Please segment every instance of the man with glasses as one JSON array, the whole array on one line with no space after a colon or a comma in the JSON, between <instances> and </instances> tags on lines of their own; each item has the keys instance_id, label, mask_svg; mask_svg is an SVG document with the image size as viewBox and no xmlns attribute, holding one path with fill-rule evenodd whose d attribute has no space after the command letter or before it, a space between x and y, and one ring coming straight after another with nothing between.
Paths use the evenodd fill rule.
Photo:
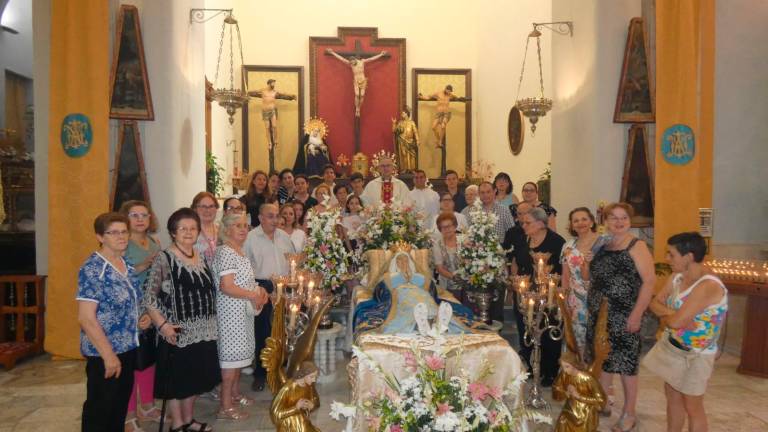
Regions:
<instances>
[{"instance_id":1,"label":"man with glasses","mask_svg":"<svg viewBox=\"0 0 768 432\"><path fill-rule=\"evenodd\" d=\"M277 204L261 204L259 211L259 217L260 225L249 232L243 247L245 254L251 263L256 281L270 293L274 290L271 280L272 275L286 275L290 270L285 253L295 253L294 247L289 235L281 230L277 229L279 210ZM263 391L266 377L266 371L258 360L260 352L265 346L266 338L271 334L271 321L272 307L271 303L267 303L260 314L255 317L256 360L254 364L254 380L252 386L253 391Z\"/></svg>"},{"instance_id":2,"label":"man with glasses","mask_svg":"<svg viewBox=\"0 0 768 432\"><path fill-rule=\"evenodd\" d=\"M393 176L394 170L394 162L392 158L388 157L384 157L379 160L378 169L380 176L372 180L365 188L362 196L363 202L366 207L373 205L390 204L396 202L403 205L410 204L409 190L405 183Z\"/></svg>"}]
</instances>

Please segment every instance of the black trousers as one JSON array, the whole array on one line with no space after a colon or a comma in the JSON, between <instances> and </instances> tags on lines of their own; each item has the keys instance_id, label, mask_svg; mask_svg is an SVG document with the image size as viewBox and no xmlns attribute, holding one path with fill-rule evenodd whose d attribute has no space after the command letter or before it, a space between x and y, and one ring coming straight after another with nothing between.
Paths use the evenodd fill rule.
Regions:
<instances>
[{"instance_id":1,"label":"black trousers","mask_svg":"<svg viewBox=\"0 0 768 432\"><path fill-rule=\"evenodd\" d=\"M272 327L272 321L273 307L271 302L265 304L260 314L254 318L255 332L255 348L254 375L254 379L262 379L266 377L266 370L263 368L260 357L261 350L266 347L266 339L270 336ZM256 281L270 293L273 291L273 283L269 280L265 280L257 279Z\"/></svg>"},{"instance_id":2,"label":"black trousers","mask_svg":"<svg viewBox=\"0 0 768 432\"><path fill-rule=\"evenodd\" d=\"M121 365L120 377L104 378L105 371L104 362L101 357L86 357L87 396L83 406L81 432L124 432L128 404L133 386L136 354L136 349L118 355Z\"/></svg>"}]
</instances>

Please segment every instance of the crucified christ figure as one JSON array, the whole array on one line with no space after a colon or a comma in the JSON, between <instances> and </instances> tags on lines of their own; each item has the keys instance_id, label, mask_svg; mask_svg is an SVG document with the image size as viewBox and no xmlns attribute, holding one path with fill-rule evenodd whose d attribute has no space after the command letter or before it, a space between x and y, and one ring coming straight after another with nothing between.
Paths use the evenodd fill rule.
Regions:
<instances>
[{"instance_id":1,"label":"crucified christ figure","mask_svg":"<svg viewBox=\"0 0 768 432\"><path fill-rule=\"evenodd\" d=\"M453 94L453 87L447 84L444 89L426 97L421 94L418 95L418 101L436 101L436 112L432 124L432 130L435 136L437 148L442 148L444 143L443 140L447 125L451 118L451 113L449 104L453 101L464 102L471 100L471 98L465 97L458 97Z\"/></svg>"},{"instance_id":2,"label":"crucified christ figure","mask_svg":"<svg viewBox=\"0 0 768 432\"><path fill-rule=\"evenodd\" d=\"M367 79L364 72L364 67L365 63L371 62L379 59L383 57L388 57L390 54L385 51L368 58L361 58L353 56L348 59L340 55L330 48L326 48L326 53L332 55L339 60L350 66L353 74L353 86L355 94L355 116L360 118L360 110L364 99L367 86Z\"/></svg>"},{"instance_id":3,"label":"crucified christ figure","mask_svg":"<svg viewBox=\"0 0 768 432\"><path fill-rule=\"evenodd\" d=\"M296 95L287 94L279 92L275 89L276 80L270 78L267 82L267 87L254 91L248 92L249 96L261 98L262 106L262 119L264 123L267 136L268 149L270 157L270 170L274 170L274 150L278 143L278 112L276 103L277 99L288 100L296 100Z\"/></svg>"}]
</instances>

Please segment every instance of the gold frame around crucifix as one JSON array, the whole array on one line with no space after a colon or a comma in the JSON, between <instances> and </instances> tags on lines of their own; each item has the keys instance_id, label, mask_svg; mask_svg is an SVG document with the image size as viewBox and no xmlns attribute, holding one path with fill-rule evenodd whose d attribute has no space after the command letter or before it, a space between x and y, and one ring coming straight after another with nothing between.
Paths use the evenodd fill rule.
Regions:
<instances>
[{"instance_id":1,"label":"gold frame around crucifix","mask_svg":"<svg viewBox=\"0 0 768 432\"><path fill-rule=\"evenodd\" d=\"M432 130L432 124L435 114L435 103L430 101L418 101L419 93L427 96L444 89L447 84L453 85L455 96L471 99L463 102L451 102L451 119L448 123L445 134L446 152L446 169L453 169L462 178L472 165L472 84L471 69L433 69L413 68L412 73L412 104L413 118L419 130L420 141L418 167L426 171L428 178L435 178L442 177L441 168L441 150L437 148Z\"/></svg>"}]
</instances>

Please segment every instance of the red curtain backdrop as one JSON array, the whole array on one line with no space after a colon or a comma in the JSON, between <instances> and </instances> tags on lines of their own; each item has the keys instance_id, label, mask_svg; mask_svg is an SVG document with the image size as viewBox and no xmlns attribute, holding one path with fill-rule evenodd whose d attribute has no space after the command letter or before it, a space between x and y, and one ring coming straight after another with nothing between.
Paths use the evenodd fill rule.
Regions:
<instances>
[{"instance_id":1,"label":"red curtain backdrop","mask_svg":"<svg viewBox=\"0 0 768 432\"><path fill-rule=\"evenodd\" d=\"M361 152L369 156L383 149L391 153L394 149L391 127L391 119L396 118L405 101L405 39L377 39L375 29L340 29L338 38L310 38L311 90L311 116L324 119L329 127L328 143L332 159L342 153L350 157L354 154L355 139L354 134L354 95L351 67L325 52L326 48L330 48L337 52L347 52L355 50L355 41L359 40L363 50L368 53L388 52L390 56L365 64L365 72L368 84L360 116ZM358 34L365 31L370 34Z\"/></svg>"}]
</instances>

